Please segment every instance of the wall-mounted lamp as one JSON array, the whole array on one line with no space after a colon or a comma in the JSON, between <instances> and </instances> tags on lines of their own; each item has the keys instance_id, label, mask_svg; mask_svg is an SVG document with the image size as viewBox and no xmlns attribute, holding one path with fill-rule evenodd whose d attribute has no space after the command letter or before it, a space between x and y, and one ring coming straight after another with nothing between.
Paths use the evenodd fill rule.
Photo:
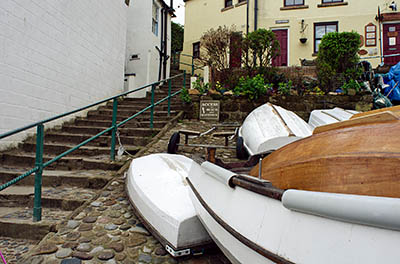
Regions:
<instances>
[{"instance_id":1,"label":"wall-mounted lamp","mask_svg":"<svg viewBox=\"0 0 400 264\"><path fill-rule=\"evenodd\" d=\"M392 1L392 2L389 6L390 9L392 9L392 11L397 11L397 5L395 1Z\"/></svg>"}]
</instances>

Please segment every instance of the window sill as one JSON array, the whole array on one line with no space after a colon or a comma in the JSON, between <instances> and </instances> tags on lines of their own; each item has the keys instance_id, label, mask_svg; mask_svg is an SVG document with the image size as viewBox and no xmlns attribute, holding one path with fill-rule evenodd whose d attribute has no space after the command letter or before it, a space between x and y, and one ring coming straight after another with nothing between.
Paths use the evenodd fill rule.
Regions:
<instances>
[{"instance_id":1,"label":"window sill","mask_svg":"<svg viewBox=\"0 0 400 264\"><path fill-rule=\"evenodd\" d=\"M222 12L233 9L234 8L233 4L232 6L226 7L221 9L221 13Z\"/></svg>"},{"instance_id":2,"label":"window sill","mask_svg":"<svg viewBox=\"0 0 400 264\"><path fill-rule=\"evenodd\" d=\"M326 3L318 4L317 6L318 8L329 7L341 6L345 6L348 5L348 2L337 2L333 3Z\"/></svg>"},{"instance_id":3,"label":"window sill","mask_svg":"<svg viewBox=\"0 0 400 264\"><path fill-rule=\"evenodd\" d=\"M286 10L292 10L303 9L307 9L310 7L307 5L299 5L297 6L290 6L282 7L279 9L283 11Z\"/></svg>"},{"instance_id":4,"label":"window sill","mask_svg":"<svg viewBox=\"0 0 400 264\"><path fill-rule=\"evenodd\" d=\"M236 7L243 6L241 5L246 5L247 3L247 1L243 1L243 2L238 3L234 6Z\"/></svg>"}]
</instances>

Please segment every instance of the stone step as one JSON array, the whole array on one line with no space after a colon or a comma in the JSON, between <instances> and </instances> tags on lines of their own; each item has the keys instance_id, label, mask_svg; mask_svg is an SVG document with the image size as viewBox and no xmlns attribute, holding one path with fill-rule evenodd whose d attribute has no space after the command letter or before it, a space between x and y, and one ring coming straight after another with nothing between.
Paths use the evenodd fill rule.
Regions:
<instances>
[{"instance_id":1,"label":"stone step","mask_svg":"<svg viewBox=\"0 0 400 264\"><path fill-rule=\"evenodd\" d=\"M44 142L48 142L67 143L78 144L93 136L88 134L77 134L63 133L59 131L51 131L45 133ZM139 147L144 146L151 140L151 137L132 136L120 135L121 144L122 143L126 149L134 149L139 146ZM101 136L88 143L86 146L90 146L111 147L111 136Z\"/></svg>"},{"instance_id":2,"label":"stone step","mask_svg":"<svg viewBox=\"0 0 400 264\"><path fill-rule=\"evenodd\" d=\"M115 173L107 171L101 170L66 171L56 170L48 170L44 169L42 176L42 186L47 187L56 187L60 186L67 187L77 187L91 189L98 189L102 188L113 178ZM0 168L0 185L5 183L23 174L31 168L13 168L9 169L5 168ZM16 186L33 186L35 178L33 174L16 183Z\"/></svg>"},{"instance_id":3,"label":"stone step","mask_svg":"<svg viewBox=\"0 0 400 264\"><path fill-rule=\"evenodd\" d=\"M66 211L70 211L74 210L83 204L85 201L95 197L96 191L92 189L87 189L75 187L66 187L42 187L42 207L49 208L57 208ZM0 192L0 207L21 207L23 206L33 208L34 196L34 186L11 186Z\"/></svg>"},{"instance_id":4,"label":"stone step","mask_svg":"<svg viewBox=\"0 0 400 264\"><path fill-rule=\"evenodd\" d=\"M105 109L101 110L89 111L87 116L90 118L90 116L96 115L100 115L107 116L110 120L111 118L113 113L112 109ZM140 111L122 111L117 113L117 119L123 118L122 120L126 119L139 112ZM164 111L155 110L153 114L155 116L168 116L168 111ZM138 117L143 116L141 115L146 115L150 116L150 110L149 110L144 113L140 114ZM170 113L170 115L172 115L176 114L177 111L172 110Z\"/></svg>"},{"instance_id":5,"label":"stone step","mask_svg":"<svg viewBox=\"0 0 400 264\"><path fill-rule=\"evenodd\" d=\"M75 126L90 127L111 127L112 123L111 121L102 121L82 120L76 120L74 124ZM137 120L132 120L123 125L121 128L149 128L150 126L150 121L142 121L138 122ZM165 126L168 122L168 118L163 120L154 120L153 123L153 127L157 128L161 128Z\"/></svg>"},{"instance_id":6,"label":"stone step","mask_svg":"<svg viewBox=\"0 0 400 264\"><path fill-rule=\"evenodd\" d=\"M121 168L124 162L111 162L108 155L103 155L89 158L81 157L67 156L53 163L45 169L55 170L93 170L95 169L100 170L106 170L115 171ZM35 155L28 153L22 153L13 151L6 153L0 153L0 163L2 164L2 168L12 168L16 166L29 166L33 169L35 162ZM52 158L48 156L44 156L42 161L47 162Z\"/></svg>"},{"instance_id":7,"label":"stone step","mask_svg":"<svg viewBox=\"0 0 400 264\"><path fill-rule=\"evenodd\" d=\"M71 125L63 125L62 130L64 132L74 134L84 134L93 135L93 136L107 129L109 127L94 127L86 126L88 127ZM157 134L161 129L159 128L152 128L154 129L146 128L119 128L118 130L120 134L120 135L133 136L153 136ZM107 135L111 135L111 131L105 134ZM163 122L161 121L156 121L159 122Z\"/></svg>"},{"instance_id":8,"label":"stone step","mask_svg":"<svg viewBox=\"0 0 400 264\"><path fill-rule=\"evenodd\" d=\"M112 116L112 111L108 111L101 114L97 112L89 112L87 118L87 120L111 120ZM153 115L154 120L165 120L167 117L169 120L168 115L168 111L158 111ZM135 119L140 120L140 119L145 120L149 120L150 118L150 112L145 112L136 117ZM124 120L131 116L132 115L126 116L117 115L117 121L119 122ZM170 119L178 113L178 111L171 110L170 115Z\"/></svg>"},{"instance_id":9,"label":"stone step","mask_svg":"<svg viewBox=\"0 0 400 264\"><path fill-rule=\"evenodd\" d=\"M118 108L118 113L127 113L129 114L133 112L136 113L147 107L151 105L151 103L147 103L143 104L136 105L136 103L132 104L127 104L119 105ZM163 102L154 107L155 112L156 111L168 111L168 104ZM182 108L182 103L178 102L171 102L170 106L170 110L181 110ZM105 106L101 106L97 109L99 110L103 110L107 109L108 110L112 110L112 107L111 107L107 105ZM146 110L150 113L150 109Z\"/></svg>"},{"instance_id":10,"label":"stone step","mask_svg":"<svg viewBox=\"0 0 400 264\"><path fill-rule=\"evenodd\" d=\"M92 156L105 155L109 155L111 151L109 147L93 146L89 146L85 145L76 150L68 155L75 156ZM44 142L44 155L58 155L76 146L72 144L50 143ZM35 153L36 151L36 142L25 142L21 144L20 143L20 147L23 151ZM136 153L141 149L138 147L132 146L126 149L132 153ZM118 150L118 147L115 148Z\"/></svg>"},{"instance_id":11,"label":"stone step","mask_svg":"<svg viewBox=\"0 0 400 264\"><path fill-rule=\"evenodd\" d=\"M33 213L31 208L23 207L0 207L0 236L5 236L15 238L28 238L32 240L41 240L44 236L50 232L56 232L57 228L56 226L60 219L66 219L73 211L66 211L54 208L42 208L42 221L38 222L32 222L32 217Z\"/></svg>"}]
</instances>

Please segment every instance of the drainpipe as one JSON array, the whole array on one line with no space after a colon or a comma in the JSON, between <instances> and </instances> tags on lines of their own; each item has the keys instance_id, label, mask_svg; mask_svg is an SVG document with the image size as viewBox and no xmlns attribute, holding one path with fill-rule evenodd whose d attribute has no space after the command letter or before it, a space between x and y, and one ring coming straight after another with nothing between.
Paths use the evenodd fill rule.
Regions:
<instances>
[{"instance_id":1,"label":"drainpipe","mask_svg":"<svg viewBox=\"0 0 400 264\"><path fill-rule=\"evenodd\" d=\"M254 31L258 30L257 29L257 22L258 18L257 20L258 14L258 0L254 0Z\"/></svg>"},{"instance_id":2,"label":"drainpipe","mask_svg":"<svg viewBox=\"0 0 400 264\"><path fill-rule=\"evenodd\" d=\"M247 0L246 15L246 36L249 32L249 10L250 0Z\"/></svg>"},{"instance_id":3,"label":"drainpipe","mask_svg":"<svg viewBox=\"0 0 400 264\"><path fill-rule=\"evenodd\" d=\"M159 72L158 81L162 80L161 79L162 70L163 56L163 49L164 51L163 44L163 38L164 22L164 18L163 20L164 14L164 8L162 8L161 11L161 34L159 35L160 37L160 49L158 49L159 53Z\"/></svg>"},{"instance_id":4,"label":"drainpipe","mask_svg":"<svg viewBox=\"0 0 400 264\"><path fill-rule=\"evenodd\" d=\"M164 10L164 24L163 37L162 35L163 41L162 51L163 59L163 79L166 79L167 69L167 63L168 57L167 52L168 47L167 43L168 23L168 16L169 10L170 9L166 8Z\"/></svg>"}]
</instances>

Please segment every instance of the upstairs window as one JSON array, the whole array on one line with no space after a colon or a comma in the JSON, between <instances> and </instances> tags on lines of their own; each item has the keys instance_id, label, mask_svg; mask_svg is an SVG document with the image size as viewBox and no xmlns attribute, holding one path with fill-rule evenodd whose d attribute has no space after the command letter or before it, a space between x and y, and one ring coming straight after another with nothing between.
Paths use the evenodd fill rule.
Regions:
<instances>
[{"instance_id":1,"label":"upstairs window","mask_svg":"<svg viewBox=\"0 0 400 264\"><path fill-rule=\"evenodd\" d=\"M247 2L247 0L238 0L238 4L239 3Z\"/></svg>"},{"instance_id":2,"label":"upstairs window","mask_svg":"<svg viewBox=\"0 0 400 264\"><path fill-rule=\"evenodd\" d=\"M159 18L159 6L153 0L152 11L152 32L157 36L158 36L158 32Z\"/></svg>"},{"instance_id":3,"label":"upstairs window","mask_svg":"<svg viewBox=\"0 0 400 264\"><path fill-rule=\"evenodd\" d=\"M318 48L324 35L331 32L337 32L338 30L338 22L329 22L327 23L318 23L314 24L314 53L318 53Z\"/></svg>"},{"instance_id":4,"label":"upstairs window","mask_svg":"<svg viewBox=\"0 0 400 264\"><path fill-rule=\"evenodd\" d=\"M230 7L233 6L233 1L231 0L224 0L224 8Z\"/></svg>"},{"instance_id":5,"label":"upstairs window","mask_svg":"<svg viewBox=\"0 0 400 264\"><path fill-rule=\"evenodd\" d=\"M292 6L300 6L304 5L304 0L284 0L284 5L285 7Z\"/></svg>"}]
</instances>

